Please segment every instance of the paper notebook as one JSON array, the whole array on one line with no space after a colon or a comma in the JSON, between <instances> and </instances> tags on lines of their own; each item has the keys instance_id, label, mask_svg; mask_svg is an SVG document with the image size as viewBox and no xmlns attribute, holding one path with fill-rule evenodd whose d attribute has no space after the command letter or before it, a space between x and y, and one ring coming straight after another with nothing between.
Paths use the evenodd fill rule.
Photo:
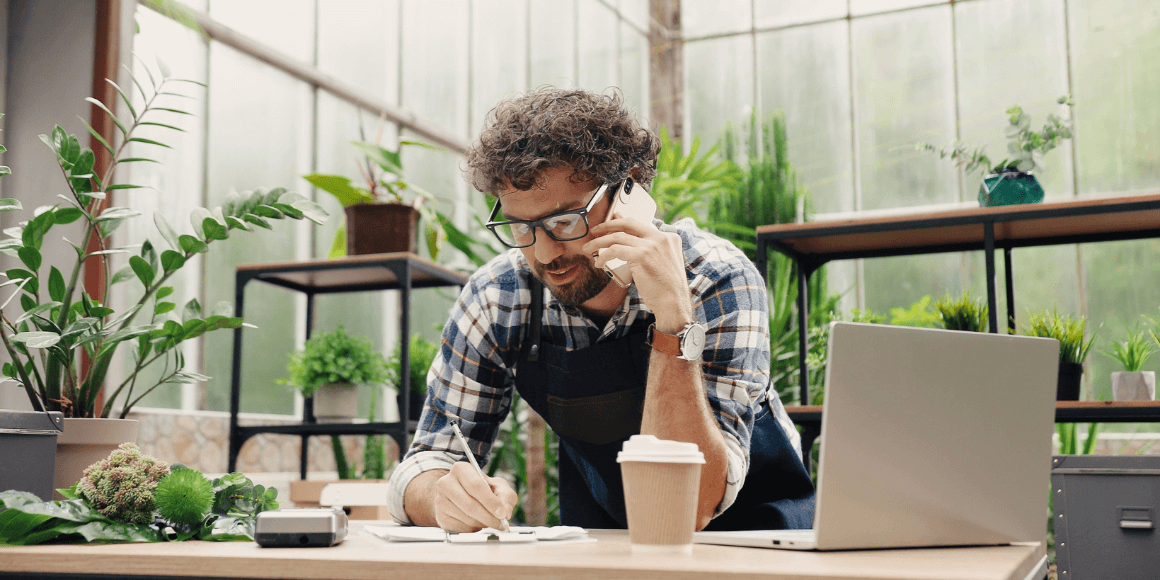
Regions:
<instances>
[{"instance_id":1,"label":"paper notebook","mask_svg":"<svg viewBox=\"0 0 1160 580\"><path fill-rule=\"evenodd\" d=\"M477 532L467 533L446 532L440 528L430 527L396 526L386 526L364 525L364 531L381 539L391 542L448 542L452 543L521 542L583 540L588 538L587 532L583 528L571 526L534 527L526 526L513 526L506 532L492 528L485 528Z\"/></svg>"}]
</instances>

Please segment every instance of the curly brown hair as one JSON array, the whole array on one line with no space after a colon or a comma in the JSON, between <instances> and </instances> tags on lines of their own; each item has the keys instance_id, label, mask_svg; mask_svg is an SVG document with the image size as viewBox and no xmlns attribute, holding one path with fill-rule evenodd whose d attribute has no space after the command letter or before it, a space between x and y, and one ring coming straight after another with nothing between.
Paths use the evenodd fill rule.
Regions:
<instances>
[{"instance_id":1,"label":"curly brown hair","mask_svg":"<svg viewBox=\"0 0 1160 580\"><path fill-rule=\"evenodd\" d=\"M540 185L544 170L568 166L574 171L568 179L574 182L584 182L595 179L605 183L619 181L631 176L648 189L656 173L656 160L660 145L659 139L628 110L619 91L597 94L586 91L546 87L499 102L488 114L479 137L466 152L465 178L479 191L494 195L506 189L528 190Z\"/></svg>"}]
</instances>

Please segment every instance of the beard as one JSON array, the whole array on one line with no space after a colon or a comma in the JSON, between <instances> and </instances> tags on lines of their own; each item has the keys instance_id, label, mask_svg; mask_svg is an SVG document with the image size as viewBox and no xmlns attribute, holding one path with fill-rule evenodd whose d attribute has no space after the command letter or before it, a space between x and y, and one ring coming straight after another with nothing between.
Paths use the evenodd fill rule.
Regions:
<instances>
[{"instance_id":1,"label":"beard","mask_svg":"<svg viewBox=\"0 0 1160 580\"><path fill-rule=\"evenodd\" d=\"M533 260L531 266L532 273L540 280L559 301L565 305L577 307L601 293L612 279L602 271L596 269L590 259L582 255L578 255L570 258L558 258L547 264L542 264ZM548 279L547 272L564 270L575 265L579 267L577 274L572 280L562 285L556 285Z\"/></svg>"}]
</instances>

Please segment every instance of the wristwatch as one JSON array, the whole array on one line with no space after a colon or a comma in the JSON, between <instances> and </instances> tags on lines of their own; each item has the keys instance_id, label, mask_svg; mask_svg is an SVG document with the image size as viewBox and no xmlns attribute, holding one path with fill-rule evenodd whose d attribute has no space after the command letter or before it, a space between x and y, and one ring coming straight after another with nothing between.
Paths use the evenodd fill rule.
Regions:
<instances>
[{"instance_id":1,"label":"wristwatch","mask_svg":"<svg viewBox=\"0 0 1160 580\"><path fill-rule=\"evenodd\" d=\"M656 330L655 323L649 326L648 343L657 351L674 356L680 359L693 361L701 358L705 344L706 326L694 322L687 325L675 335L668 334Z\"/></svg>"}]
</instances>

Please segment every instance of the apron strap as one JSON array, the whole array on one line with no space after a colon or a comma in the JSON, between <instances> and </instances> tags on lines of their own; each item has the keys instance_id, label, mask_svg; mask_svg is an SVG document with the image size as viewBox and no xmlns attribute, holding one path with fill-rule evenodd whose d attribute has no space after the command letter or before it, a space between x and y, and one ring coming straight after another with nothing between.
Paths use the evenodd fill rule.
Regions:
<instances>
[{"instance_id":1,"label":"apron strap","mask_svg":"<svg viewBox=\"0 0 1160 580\"><path fill-rule=\"evenodd\" d=\"M539 361L543 306L543 285L534 275L529 272L529 284L531 295L530 315L531 319L531 345L527 356L527 360L532 361Z\"/></svg>"}]
</instances>

